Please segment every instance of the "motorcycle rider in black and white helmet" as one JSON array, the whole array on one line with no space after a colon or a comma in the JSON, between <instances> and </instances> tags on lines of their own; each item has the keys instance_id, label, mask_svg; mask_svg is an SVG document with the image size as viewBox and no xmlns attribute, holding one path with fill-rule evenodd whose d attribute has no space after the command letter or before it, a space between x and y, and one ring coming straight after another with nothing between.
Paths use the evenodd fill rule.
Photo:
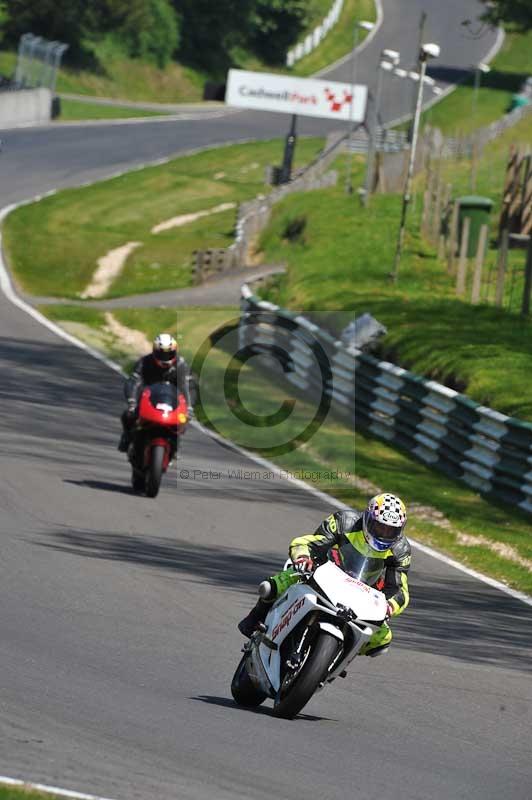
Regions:
<instances>
[{"instance_id":1,"label":"motorcycle rider in black and white helmet","mask_svg":"<svg viewBox=\"0 0 532 800\"><path fill-rule=\"evenodd\" d=\"M138 411L138 404L143 388L154 383L167 381L176 385L178 393L183 394L186 400L189 418L193 413L189 388L189 369L185 360L178 352L178 345L176 339L168 333L161 333L154 338L152 352L140 358L136 363L131 375L126 381L124 387L124 392L127 403L127 409L122 414L121 419L123 430L118 447L120 452L127 452L130 440L130 432L134 425Z\"/></svg>"},{"instance_id":2,"label":"motorcycle rider in black and white helmet","mask_svg":"<svg viewBox=\"0 0 532 800\"><path fill-rule=\"evenodd\" d=\"M371 498L363 512L352 509L334 512L325 518L314 533L299 536L291 541L288 552L293 566L283 570L260 584L258 601L245 618L239 622L238 628L244 636L250 637L260 624L264 622L273 602L292 585L300 580L301 573L305 574L329 558L342 568L343 547L351 548L365 560L371 571L363 580L384 593L388 601L387 620L400 614L407 608L410 598L408 575L411 562L411 547L404 533L407 517L405 503L398 497L389 493L382 493ZM386 621L363 647L359 653L372 657L388 651L392 638L392 631Z\"/></svg>"}]
</instances>

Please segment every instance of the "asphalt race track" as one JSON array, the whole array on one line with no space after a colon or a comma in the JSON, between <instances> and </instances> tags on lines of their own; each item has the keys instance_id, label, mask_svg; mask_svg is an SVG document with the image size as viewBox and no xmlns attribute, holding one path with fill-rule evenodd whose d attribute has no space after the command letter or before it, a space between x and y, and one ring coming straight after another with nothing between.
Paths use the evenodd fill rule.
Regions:
<instances>
[{"instance_id":1,"label":"asphalt race track","mask_svg":"<svg viewBox=\"0 0 532 800\"><path fill-rule=\"evenodd\" d=\"M251 712L235 707L228 686L243 642L234 625L252 603L256 583L283 561L289 539L297 532L311 531L329 510L318 498L282 480L240 480L228 477L229 469L257 469L250 461L195 430L189 431L177 472L188 471L188 479L170 473L156 501L131 495L125 458L116 451L121 395L121 376L49 331L0 296L0 528L2 536L0 583L0 773L124 800L295 799L434 800L530 800L532 781L530 750L531 708L531 607L418 551L414 553L411 608L393 627L397 638L388 657L356 660L349 675L312 700L297 721L276 721L265 708ZM0 178L4 205L60 185L68 185L186 147L255 135L262 116L242 114L214 121L95 127L9 132L0 162ZM403 1L394 5L418 7L420 3ZM220 472L209 478L194 471Z\"/></svg>"}]
</instances>

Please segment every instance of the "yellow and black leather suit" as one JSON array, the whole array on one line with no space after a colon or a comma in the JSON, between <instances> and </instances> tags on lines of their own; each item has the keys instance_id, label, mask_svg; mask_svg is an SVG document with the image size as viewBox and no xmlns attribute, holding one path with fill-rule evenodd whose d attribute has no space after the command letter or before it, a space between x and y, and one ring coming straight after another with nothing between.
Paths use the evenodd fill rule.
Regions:
<instances>
[{"instance_id":1,"label":"yellow and black leather suit","mask_svg":"<svg viewBox=\"0 0 532 800\"><path fill-rule=\"evenodd\" d=\"M401 535L387 551L377 551L370 547L364 536L362 525L363 513L355 510L336 512L327 517L313 534L305 535L296 538L290 543L289 552L292 561L301 556L310 556L316 563L322 563L326 560L331 549L340 547L347 542L362 554L382 563L377 565L377 570L370 582L384 593L393 610L392 617L404 612L409 603L408 571L411 563L411 547L405 536ZM275 579L278 590L282 588Z\"/></svg>"}]
</instances>

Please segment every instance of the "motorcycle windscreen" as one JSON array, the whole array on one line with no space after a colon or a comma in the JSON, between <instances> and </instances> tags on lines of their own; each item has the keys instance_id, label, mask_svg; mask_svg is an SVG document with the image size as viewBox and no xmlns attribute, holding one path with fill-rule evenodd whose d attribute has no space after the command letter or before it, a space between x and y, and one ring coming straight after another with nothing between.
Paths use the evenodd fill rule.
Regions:
<instances>
[{"instance_id":1,"label":"motorcycle windscreen","mask_svg":"<svg viewBox=\"0 0 532 800\"><path fill-rule=\"evenodd\" d=\"M383 559L375 558L372 554L368 545L364 544L367 548L367 552L360 552L350 542L345 542L335 551L339 556L339 561L334 557L335 553L332 550L330 558L339 566L352 577L357 579L373 587L382 576L384 571L384 563Z\"/></svg>"},{"instance_id":2,"label":"motorcycle windscreen","mask_svg":"<svg viewBox=\"0 0 532 800\"><path fill-rule=\"evenodd\" d=\"M332 562L328 561L317 569L314 573L314 580L333 604L344 606L352 610L359 619L369 622L383 622L387 612L387 602L384 594L368 585L358 577L354 577L338 567Z\"/></svg>"},{"instance_id":3,"label":"motorcycle windscreen","mask_svg":"<svg viewBox=\"0 0 532 800\"><path fill-rule=\"evenodd\" d=\"M154 407L167 406L172 410L176 409L178 404L178 393L175 385L170 383L157 383L149 386L150 394L150 402Z\"/></svg>"}]
</instances>

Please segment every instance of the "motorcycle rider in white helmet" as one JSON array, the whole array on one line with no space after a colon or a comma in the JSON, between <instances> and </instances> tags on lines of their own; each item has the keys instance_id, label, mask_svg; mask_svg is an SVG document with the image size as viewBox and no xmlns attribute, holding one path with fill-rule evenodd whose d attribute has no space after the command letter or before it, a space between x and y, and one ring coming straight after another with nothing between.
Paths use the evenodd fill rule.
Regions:
<instances>
[{"instance_id":1,"label":"motorcycle rider in white helmet","mask_svg":"<svg viewBox=\"0 0 532 800\"><path fill-rule=\"evenodd\" d=\"M126 381L124 387L124 392L127 403L127 410L123 412L121 418L123 429L118 448L122 452L127 452L130 440L130 432L134 425L138 411L138 404L142 390L145 386L160 382L167 381L176 385L178 393L183 394L187 403L189 418L193 413L189 388L189 369L185 360L178 352L178 345L176 339L168 333L161 333L154 338L152 352L142 357L136 362L132 374Z\"/></svg>"}]
</instances>

